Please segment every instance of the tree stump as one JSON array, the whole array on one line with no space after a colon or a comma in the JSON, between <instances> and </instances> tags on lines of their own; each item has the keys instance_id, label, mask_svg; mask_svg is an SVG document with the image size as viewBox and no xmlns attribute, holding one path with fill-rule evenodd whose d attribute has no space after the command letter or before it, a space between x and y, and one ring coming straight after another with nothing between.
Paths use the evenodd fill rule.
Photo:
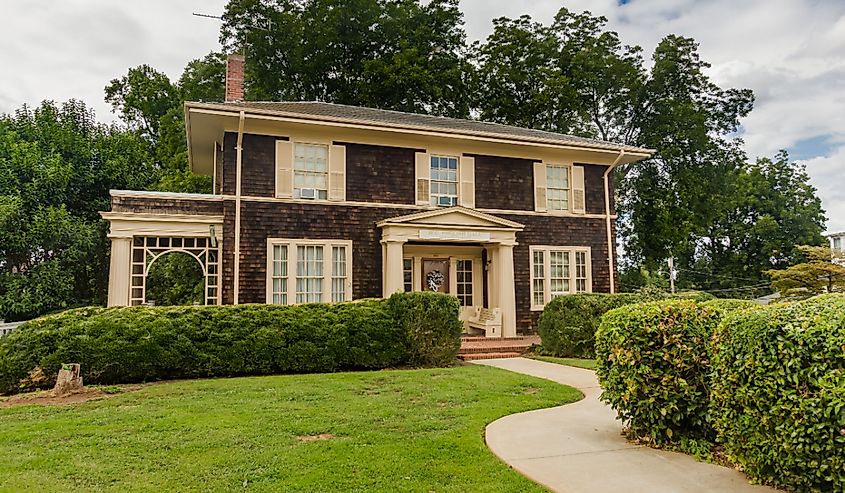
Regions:
<instances>
[{"instance_id":1,"label":"tree stump","mask_svg":"<svg viewBox=\"0 0 845 493\"><path fill-rule=\"evenodd\" d=\"M81 375L81 371L80 364L63 364L62 368L59 372L56 383L52 392L53 396L63 396L74 393L79 392L83 390L83 381Z\"/></svg>"}]
</instances>

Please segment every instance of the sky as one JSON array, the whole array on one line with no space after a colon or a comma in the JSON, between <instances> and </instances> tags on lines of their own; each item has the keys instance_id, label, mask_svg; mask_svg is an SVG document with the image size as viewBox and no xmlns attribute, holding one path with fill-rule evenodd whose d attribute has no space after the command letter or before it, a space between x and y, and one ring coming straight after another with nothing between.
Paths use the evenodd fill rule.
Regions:
<instances>
[{"instance_id":1,"label":"sky","mask_svg":"<svg viewBox=\"0 0 845 493\"><path fill-rule=\"evenodd\" d=\"M742 123L741 135L750 156L772 156L780 149L787 149L793 158L807 163L812 185L816 186L828 216L828 232L845 231L845 0L544 0L461 0L469 39L483 39L491 32L493 17L527 15L548 24L562 5L573 11L588 11L608 17L608 27L618 32L623 43L641 45L648 57L661 38L669 33L693 37L700 43L702 58L712 64L709 75L719 86L751 88L756 95L755 109ZM187 62L220 48L218 40L219 21L191 16L195 12L220 15L226 0L147 0L143 2L76 0L1 0L0 15L0 112L12 112L23 104L37 105L43 98L61 101L77 97L94 108L100 120L113 121L110 106L103 101L103 88L112 79L123 75L129 67L147 63L177 79Z\"/></svg>"}]
</instances>

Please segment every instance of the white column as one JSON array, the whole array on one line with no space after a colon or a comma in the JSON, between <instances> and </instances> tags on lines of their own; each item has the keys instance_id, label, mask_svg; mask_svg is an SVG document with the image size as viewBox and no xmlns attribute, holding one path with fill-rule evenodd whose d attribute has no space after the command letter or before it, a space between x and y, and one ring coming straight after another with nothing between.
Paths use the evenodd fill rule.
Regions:
<instances>
[{"instance_id":1,"label":"white column","mask_svg":"<svg viewBox=\"0 0 845 493\"><path fill-rule=\"evenodd\" d=\"M499 307L499 290L498 285L499 281L497 276L499 260L499 247L491 245L487 247L488 259L488 270L487 274L488 278L488 308L495 308Z\"/></svg>"},{"instance_id":2,"label":"white column","mask_svg":"<svg viewBox=\"0 0 845 493\"><path fill-rule=\"evenodd\" d=\"M108 298L108 306L128 306L129 302L131 275L131 255L132 237L125 238L111 237L111 251L109 273Z\"/></svg>"},{"instance_id":3,"label":"white column","mask_svg":"<svg viewBox=\"0 0 845 493\"><path fill-rule=\"evenodd\" d=\"M404 291L403 264L403 247L404 241L392 240L383 240L384 249L383 268L384 275L383 284L383 296L386 298L398 291Z\"/></svg>"},{"instance_id":4,"label":"white column","mask_svg":"<svg viewBox=\"0 0 845 493\"><path fill-rule=\"evenodd\" d=\"M514 277L513 248L513 244L501 244L498 249L496 272L498 299L499 306L502 316L502 337L516 337L516 314Z\"/></svg>"}]
</instances>

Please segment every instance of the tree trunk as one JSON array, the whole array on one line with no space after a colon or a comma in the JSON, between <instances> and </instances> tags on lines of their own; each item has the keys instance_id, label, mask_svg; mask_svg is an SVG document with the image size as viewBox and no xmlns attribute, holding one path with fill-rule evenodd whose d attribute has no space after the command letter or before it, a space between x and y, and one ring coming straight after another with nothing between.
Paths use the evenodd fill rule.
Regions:
<instances>
[{"instance_id":1,"label":"tree trunk","mask_svg":"<svg viewBox=\"0 0 845 493\"><path fill-rule=\"evenodd\" d=\"M62 396L78 392L83 390L83 382L81 374L80 364L65 364L59 372L55 386L52 392L54 396Z\"/></svg>"}]
</instances>

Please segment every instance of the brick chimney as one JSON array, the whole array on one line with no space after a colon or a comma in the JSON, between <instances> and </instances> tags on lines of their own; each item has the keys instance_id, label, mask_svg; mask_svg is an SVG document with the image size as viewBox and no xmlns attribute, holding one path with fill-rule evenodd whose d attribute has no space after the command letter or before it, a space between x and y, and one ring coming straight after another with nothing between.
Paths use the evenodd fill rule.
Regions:
<instances>
[{"instance_id":1,"label":"brick chimney","mask_svg":"<svg viewBox=\"0 0 845 493\"><path fill-rule=\"evenodd\" d=\"M245 58L243 54L231 54L227 56L226 69L225 102L238 102L243 101L244 90L243 88L244 76Z\"/></svg>"}]
</instances>

